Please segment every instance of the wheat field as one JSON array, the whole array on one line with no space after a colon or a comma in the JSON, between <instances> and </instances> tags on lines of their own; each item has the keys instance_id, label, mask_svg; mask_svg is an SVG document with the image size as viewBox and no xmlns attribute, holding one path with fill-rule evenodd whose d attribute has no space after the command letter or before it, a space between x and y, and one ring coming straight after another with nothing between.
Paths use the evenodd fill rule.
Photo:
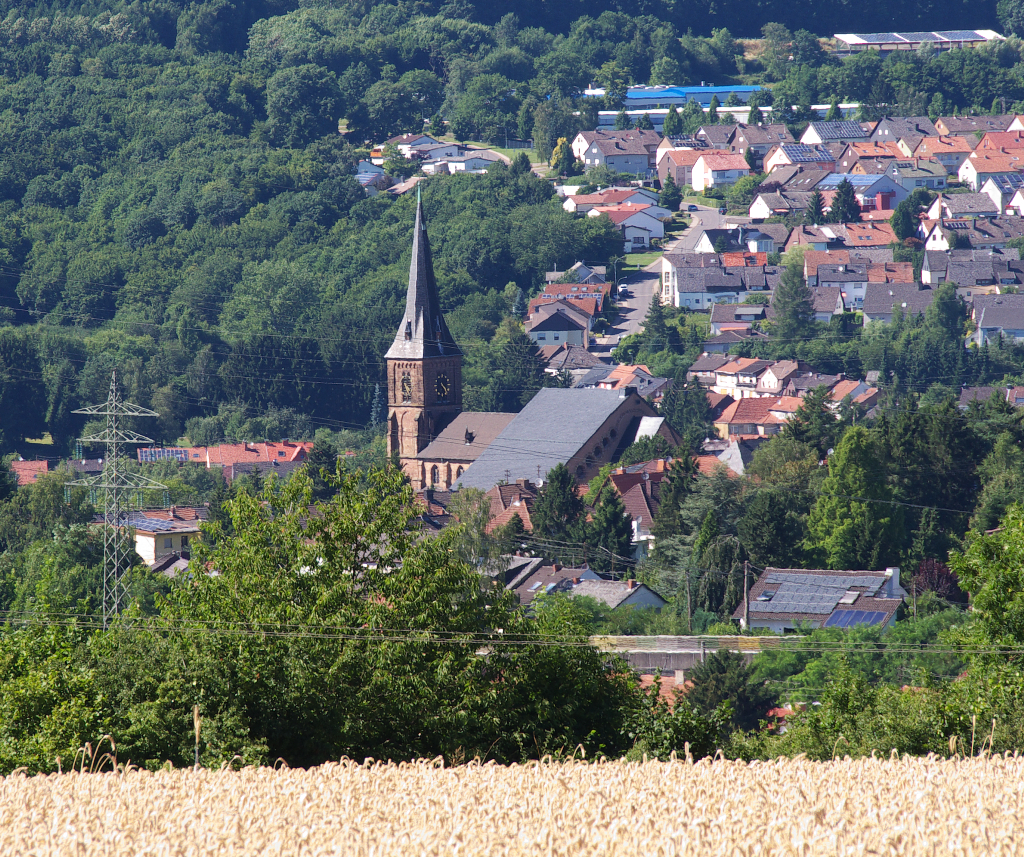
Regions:
<instances>
[{"instance_id":1,"label":"wheat field","mask_svg":"<svg viewBox=\"0 0 1024 857\"><path fill-rule=\"evenodd\" d=\"M430 762L395 765L332 764L309 770L270 769L79 773L29 777L17 773L0 781L0 853L7 855L368 855L529 855L617 855L937 855L1010 855L1024 851L1024 759L983 757L963 759L867 759L816 763L797 759L748 764L738 762L546 763L504 767L488 764L445 768Z\"/></svg>"}]
</instances>

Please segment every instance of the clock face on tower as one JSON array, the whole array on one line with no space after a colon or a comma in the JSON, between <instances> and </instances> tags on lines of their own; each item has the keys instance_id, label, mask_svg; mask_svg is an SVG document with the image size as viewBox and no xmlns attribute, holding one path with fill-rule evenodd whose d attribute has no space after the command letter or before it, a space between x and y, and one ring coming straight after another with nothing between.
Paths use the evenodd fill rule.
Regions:
<instances>
[{"instance_id":1,"label":"clock face on tower","mask_svg":"<svg viewBox=\"0 0 1024 857\"><path fill-rule=\"evenodd\" d=\"M444 373L440 373L437 377L435 383L435 390L437 401L443 403L448 402L451 392L451 383L448 377Z\"/></svg>"}]
</instances>

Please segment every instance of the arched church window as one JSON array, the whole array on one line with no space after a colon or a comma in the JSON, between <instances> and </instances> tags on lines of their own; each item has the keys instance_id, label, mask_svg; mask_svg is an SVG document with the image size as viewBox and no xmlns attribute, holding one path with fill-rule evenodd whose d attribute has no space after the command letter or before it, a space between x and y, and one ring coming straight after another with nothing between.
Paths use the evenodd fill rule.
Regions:
<instances>
[{"instance_id":1,"label":"arched church window","mask_svg":"<svg viewBox=\"0 0 1024 857\"><path fill-rule=\"evenodd\" d=\"M460 465L457 469L456 474L456 478L461 478L464 472L464 468Z\"/></svg>"},{"instance_id":2,"label":"arched church window","mask_svg":"<svg viewBox=\"0 0 1024 857\"><path fill-rule=\"evenodd\" d=\"M431 469L431 484L436 486L439 482L439 469L435 464Z\"/></svg>"},{"instance_id":3,"label":"arched church window","mask_svg":"<svg viewBox=\"0 0 1024 857\"><path fill-rule=\"evenodd\" d=\"M411 321L407 321L405 328L405 334L404 332L406 342L412 340L412 330Z\"/></svg>"},{"instance_id":4,"label":"arched church window","mask_svg":"<svg viewBox=\"0 0 1024 857\"><path fill-rule=\"evenodd\" d=\"M412 381L410 373L407 372L403 374L401 381L401 391L403 403L408 403L412 401Z\"/></svg>"}]
</instances>

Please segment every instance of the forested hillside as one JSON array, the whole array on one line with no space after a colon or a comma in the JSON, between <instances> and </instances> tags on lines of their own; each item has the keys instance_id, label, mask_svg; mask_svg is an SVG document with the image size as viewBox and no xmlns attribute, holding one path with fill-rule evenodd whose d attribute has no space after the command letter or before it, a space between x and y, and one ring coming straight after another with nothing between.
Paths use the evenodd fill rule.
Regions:
<instances>
[{"instance_id":1,"label":"forested hillside","mask_svg":"<svg viewBox=\"0 0 1024 857\"><path fill-rule=\"evenodd\" d=\"M469 140L532 137L545 158L559 138L591 126L597 107L615 106L628 83L745 80L774 86L776 104L799 120L807 104L842 97L914 110L963 110L1024 100L1020 41L937 56L861 57L845 63L823 51L809 31L889 26L996 26L995 7L959 4L872 9L856 6L647 3L625 9L580 4L328 3L12 3L0 6L0 315L0 406L4 414L0 452L49 430L59 455L82 429L69 411L104 397L111 367L120 366L128 398L161 411L158 440L177 440L188 422L210 442L231 427L258 433L253 417L272 411L275 432L295 436L321 425L335 429L367 425L381 371L381 356L400 314L414 207L409 199L366 199L351 174L361 146L430 121ZM538 382L536 367L523 372L514 331L503 325L521 289L528 297L544 271L582 258L601 263L618 245L608 225L573 220L559 208L550 188L519 163L484 176L428 181L424 197L445 308L468 353L466 402L474 408L514 407ZM609 87L604 101L580 97L591 81ZM767 39L754 45L737 41L724 24ZM1000 14L1012 26L1016 6L1004 1Z\"/></svg>"}]
</instances>

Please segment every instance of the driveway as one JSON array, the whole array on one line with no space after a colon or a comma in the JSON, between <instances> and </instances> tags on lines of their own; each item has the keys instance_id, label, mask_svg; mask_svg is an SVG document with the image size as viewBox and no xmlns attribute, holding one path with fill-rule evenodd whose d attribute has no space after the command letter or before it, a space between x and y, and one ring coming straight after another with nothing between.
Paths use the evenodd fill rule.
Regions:
<instances>
[{"instance_id":1,"label":"driveway","mask_svg":"<svg viewBox=\"0 0 1024 857\"><path fill-rule=\"evenodd\" d=\"M666 247L666 253L677 253L694 252L694 248L702 233L707 229L719 229L750 224L752 220L748 217L719 214L717 207L698 205L696 212L689 212L691 219L691 224L678 239Z\"/></svg>"},{"instance_id":2,"label":"driveway","mask_svg":"<svg viewBox=\"0 0 1024 857\"><path fill-rule=\"evenodd\" d=\"M649 309L654 292L659 287L660 279L658 274L647 271L635 273L619 281L629 290L630 297L617 300L618 313L606 336L597 338L596 345L590 350L603 359L618 343L623 337L640 332L643 328L643 322ZM660 262L654 263L660 266Z\"/></svg>"}]
</instances>

